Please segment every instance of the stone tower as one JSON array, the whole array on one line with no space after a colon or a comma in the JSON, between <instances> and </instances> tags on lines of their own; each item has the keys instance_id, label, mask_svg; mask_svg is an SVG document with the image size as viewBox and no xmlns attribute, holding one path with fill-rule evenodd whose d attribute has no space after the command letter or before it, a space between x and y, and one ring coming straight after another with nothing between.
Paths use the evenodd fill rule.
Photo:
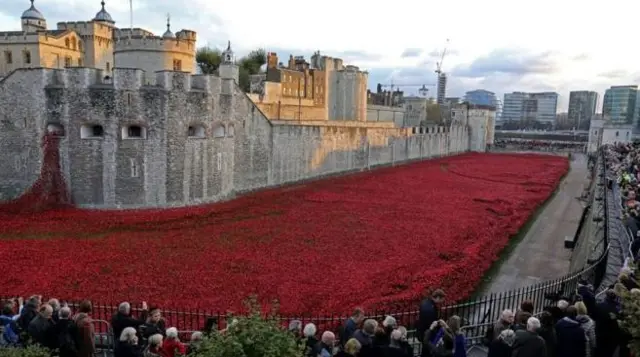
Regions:
<instances>
[{"instance_id":1,"label":"stone tower","mask_svg":"<svg viewBox=\"0 0 640 357\"><path fill-rule=\"evenodd\" d=\"M47 30L47 25L46 20L40 11L35 8L34 4L34 0L31 0L31 7L24 11L21 17L22 29L23 32L27 32L29 33Z\"/></svg>"},{"instance_id":2,"label":"stone tower","mask_svg":"<svg viewBox=\"0 0 640 357\"><path fill-rule=\"evenodd\" d=\"M236 63L234 54L231 48L230 40L227 48L222 54L222 62L219 68L219 75L221 79L226 80L232 80L236 82L234 83L239 83L239 68Z\"/></svg>"}]
</instances>

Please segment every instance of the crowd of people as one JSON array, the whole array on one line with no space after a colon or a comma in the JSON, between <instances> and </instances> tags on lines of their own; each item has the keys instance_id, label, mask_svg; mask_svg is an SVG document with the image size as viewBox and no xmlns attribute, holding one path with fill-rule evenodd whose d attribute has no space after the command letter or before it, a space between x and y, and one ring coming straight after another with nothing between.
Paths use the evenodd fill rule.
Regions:
<instances>
[{"instance_id":1,"label":"crowd of people","mask_svg":"<svg viewBox=\"0 0 640 357\"><path fill-rule=\"evenodd\" d=\"M578 142L574 143L539 140L530 140L508 139L496 139L492 147L494 149L503 149L527 151L563 151L584 152L587 144Z\"/></svg>"}]
</instances>

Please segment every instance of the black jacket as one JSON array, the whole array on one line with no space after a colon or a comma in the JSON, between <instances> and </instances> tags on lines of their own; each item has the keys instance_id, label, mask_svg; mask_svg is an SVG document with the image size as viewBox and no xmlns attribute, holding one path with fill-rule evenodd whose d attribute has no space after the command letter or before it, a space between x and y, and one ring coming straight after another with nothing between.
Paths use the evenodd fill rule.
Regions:
<instances>
[{"instance_id":1,"label":"black jacket","mask_svg":"<svg viewBox=\"0 0 640 357\"><path fill-rule=\"evenodd\" d=\"M556 351L556 355L562 357L582 357L586 356L586 352L587 342L585 330L580 325L580 323L568 317L565 317L556 324L557 346Z\"/></svg>"},{"instance_id":2,"label":"black jacket","mask_svg":"<svg viewBox=\"0 0 640 357\"><path fill-rule=\"evenodd\" d=\"M50 349L55 349L58 347L57 338L56 332L54 328L55 324L51 319L46 319L39 315L31 321L29 325L27 330L29 334L33 340L33 342Z\"/></svg>"},{"instance_id":3,"label":"black jacket","mask_svg":"<svg viewBox=\"0 0 640 357\"><path fill-rule=\"evenodd\" d=\"M511 357L513 351L512 347L505 343L500 339L495 339L490 343L487 357Z\"/></svg>"},{"instance_id":4,"label":"black jacket","mask_svg":"<svg viewBox=\"0 0 640 357\"><path fill-rule=\"evenodd\" d=\"M420 341L424 340L425 333L430 327L433 322L438 320L439 318L438 310L435 304L431 298L429 298L422 301L419 311L419 320L417 326L417 336Z\"/></svg>"},{"instance_id":5,"label":"black jacket","mask_svg":"<svg viewBox=\"0 0 640 357\"><path fill-rule=\"evenodd\" d=\"M140 346L131 344L129 343L119 343L115 349L114 353L114 357L141 357L143 352Z\"/></svg>"},{"instance_id":6,"label":"black jacket","mask_svg":"<svg viewBox=\"0 0 640 357\"><path fill-rule=\"evenodd\" d=\"M538 334L530 332L526 330L521 330L516 332L516 338L513 347L513 357L537 357L546 356L546 347L545 342Z\"/></svg>"},{"instance_id":7,"label":"black jacket","mask_svg":"<svg viewBox=\"0 0 640 357\"><path fill-rule=\"evenodd\" d=\"M140 319L137 319L130 315L126 315L119 312L113 315L111 320L111 324L113 331L115 339L119 341L120 336L123 330L128 327L132 327L137 330L139 326L145 324L146 316L147 315L146 311L143 311Z\"/></svg>"}]
</instances>

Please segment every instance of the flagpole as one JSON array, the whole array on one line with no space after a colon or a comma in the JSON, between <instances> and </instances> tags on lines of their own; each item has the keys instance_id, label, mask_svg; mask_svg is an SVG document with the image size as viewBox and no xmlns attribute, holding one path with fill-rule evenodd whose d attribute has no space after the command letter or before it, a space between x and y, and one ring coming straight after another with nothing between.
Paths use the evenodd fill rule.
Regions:
<instances>
[{"instance_id":1,"label":"flagpole","mask_svg":"<svg viewBox=\"0 0 640 357\"><path fill-rule=\"evenodd\" d=\"M130 8L130 29L133 30L133 9L132 0L129 0Z\"/></svg>"}]
</instances>

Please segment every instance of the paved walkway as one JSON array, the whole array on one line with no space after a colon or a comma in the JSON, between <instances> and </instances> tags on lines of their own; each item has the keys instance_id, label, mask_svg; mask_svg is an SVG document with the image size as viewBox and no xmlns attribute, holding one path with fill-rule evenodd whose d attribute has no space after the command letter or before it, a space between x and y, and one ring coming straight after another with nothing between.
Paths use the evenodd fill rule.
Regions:
<instances>
[{"instance_id":1,"label":"paved walkway","mask_svg":"<svg viewBox=\"0 0 640 357\"><path fill-rule=\"evenodd\" d=\"M588 184L587 157L581 154L574 154L574 159L571 163L571 170L560 185L560 190L539 215L536 220L530 227L526 235L494 275L494 280L483 289L483 294L503 292L535 284L539 282L558 278L568 273L570 261L571 251L564 248L564 240L566 236L573 236L577 229L584 205L576 198L581 196L584 189Z\"/></svg>"}]
</instances>

